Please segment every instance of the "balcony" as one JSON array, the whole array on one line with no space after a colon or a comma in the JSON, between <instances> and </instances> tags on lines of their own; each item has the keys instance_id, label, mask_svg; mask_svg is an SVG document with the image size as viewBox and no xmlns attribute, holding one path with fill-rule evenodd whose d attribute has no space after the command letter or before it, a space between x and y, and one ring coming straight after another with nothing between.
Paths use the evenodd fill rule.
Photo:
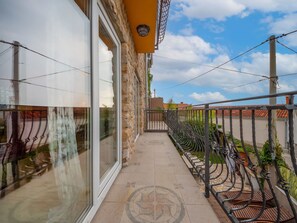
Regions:
<instances>
[{"instance_id":1,"label":"balcony","mask_svg":"<svg viewBox=\"0 0 297 223\"><path fill-rule=\"evenodd\" d=\"M123 168L112 186L99 210L91 223L101 223L110 222L114 223L143 222L174 222L193 223L200 219L200 222L211 222L213 223L220 222L218 218L215 214L206 198L203 195L204 186L199 185L199 179L195 179L187 169L174 145L166 133L146 133L139 138L136 147L136 151L128 166Z\"/></svg>"},{"instance_id":2,"label":"balcony","mask_svg":"<svg viewBox=\"0 0 297 223\"><path fill-rule=\"evenodd\" d=\"M164 205L162 211L157 208L159 196L172 193L163 191L159 195L156 188L168 188L175 192L176 202L185 207L186 218L182 220L178 217L172 218L170 222L213 222L218 221L211 210L211 214L206 212L209 202L213 204L212 198L216 199L216 205L220 206L226 217L232 222L296 222L297 195L296 190L297 186L296 143L297 116L296 109L293 99L297 92L290 92L281 94L228 101L195 106L190 110L146 110L146 132L167 132L182 158L178 157L176 152L169 145L169 140L161 133L147 133L142 137L129 167L124 168L98 213L95 222L101 222L100 219L110 219L110 211L121 210L112 215L112 222L134 222L134 216L151 218L137 221L142 222L159 222L158 219L167 216ZM263 104L256 101L275 97L279 98L287 96L287 103L274 105ZM245 103L245 105L219 105L223 103L240 103ZM220 213L216 213L220 218L221 222L227 222ZM186 176L185 166L190 170ZM203 185L196 184L200 179ZM139 185L148 185L145 187L139 187ZM204 200L203 194L209 201ZM194 177L189 176L190 171ZM112 205L118 205L117 209ZM172 212L169 207L167 211ZM122 195L117 197L117 193ZM147 206L142 206L142 202Z\"/></svg>"},{"instance_id":3,"label":"balcony","mask_svg":"<svg viewBox=\"0 0 297 223\"><path fill-rule=\"evenodd\" d=\"M296 140L297 107L293 101L296 91L273 95L278 98L287 97L287 103L274 105L259 104L258 100L268 99L272 96L263 96L194 106L191 110L146 110L146 133L139 137L135 151L127 166L122 168L92 222L247 222L296 222L296 187ZM1 190L2 204L12 212L1 212L2 219L21 219L23 208L29 206L31 210L41 207L43 199L56 211L61 199L51 196L53 193L63 197L60 193L64 188L67 192L67 203L63 204L66 211L73 207L80 212L91 199L90 191L78 189L77 181L58 179L59 187L55 186L53 181L56 169L62 170L59 160L71 169L71 163L76 162L85 163L88 152L85 137L90 110L83 108L65 109L36 107L2 107L0 115L2 122L0 130ZM48 117L53 119L49 112L70 116L66 126L71 125L75 133L78 150L76 154L66 154L58 159L55 148L48 148L49 136L49 122ZM70 197L79 193L79 203L73 203ZM88 178L86 171L82 167L80 179ZM21 199L29 193L30 199ZM75 211L73 216L65 216L76 219ZM72 171L70 176L75 176L76 172ZM234 105L240 102L246 105Z\"/></svg>"}]
</instances>

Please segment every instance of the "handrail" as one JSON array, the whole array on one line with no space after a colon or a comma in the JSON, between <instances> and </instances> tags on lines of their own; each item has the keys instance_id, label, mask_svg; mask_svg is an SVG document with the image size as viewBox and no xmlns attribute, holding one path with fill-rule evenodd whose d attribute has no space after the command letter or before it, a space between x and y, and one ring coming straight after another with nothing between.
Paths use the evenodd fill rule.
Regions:
<instances>
[{"instance_id":1,"label":"handrail","mask_svg":"<svg viewBox=\"0 0 297 223\"><path fill-rule=\"evenodd\" d=\"M297 91L283 93L215 102L196 105L190 110L167 110L165 122L168 127L168 133L177 147L193 166L194 172L201 178L205 185L205 197L210 191L232 222L251 222L258 221L281 222L290 221L297 222L297 194L295 190L297 186L297 163L296 158L297 146L296 142L297 130L297 107L292 100ZM242 105L210 106L216 104L253 100L283 96L290 96L288 104L271 105L267 104L253 105ZM275 115L277 111L282 111L279 119ZM284 132L288 133L285 139ZM258 112L263 110L267 112ZM286 156L283 155L286 150Z\"/></svg>"},{"instance_id":2,"label":"handrail","mask_svg":"<svg viewBox=\"0 0 297 223\"><path fill-rule=\"evenodd\" d=\"M289 92L284 92L275 94L271 94L259 96L251 97L242 98L229 100L219 101L207 103L205 103L193 105L191 106L195 107L209 105L217 104L230 103L234 102L247 101L261 99L276 97L287 96L297 95L297 91L291 91Z\"/></svg>"},{"instance_id":3,"label":"handrail","mask_svg":"<svg viewBox=\"0 0 297 223\"><path fill-rule=\"evenodd\" d=\"M0 136L0 160L1 164L0 189L0 197L2 197L9 192L12 187L17 188L32 178L32 176L39 175L50 169L53 164L49 149L49 145L55 137L49 137L50 120L48 107L41 107L17 106L13 109L0 108L0 123L1 127ZM89 108L73 108L73 117L65 115L65 121L72 122L75 129L72 130L78 135L77 136L85 130L89 122L87 113L89 112ZM77 147L77 152L79 153L84 152ZM11 172L12 177L8 175L7 170ZM57 112L55 108L51 112ZM59 108L61 110L66 109L70 108Z\"/></svg>"}]
</instances>

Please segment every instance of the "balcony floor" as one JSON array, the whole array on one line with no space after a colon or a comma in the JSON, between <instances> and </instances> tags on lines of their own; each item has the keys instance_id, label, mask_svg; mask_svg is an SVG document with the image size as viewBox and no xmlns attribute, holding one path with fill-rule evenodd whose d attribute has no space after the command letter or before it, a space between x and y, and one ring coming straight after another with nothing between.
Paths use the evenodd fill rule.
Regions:
<instances>
[{"instance_id":1,"label":"balcony floor","mask_svg":"<svg viewBox=\"0 0 297 223\"><path fill-rule=\"evenodd\" d=\"M111 188L93 220L92 223L112 223L134 223L139 222L143 223L147 222L152 223L164 222L173 223L213 223L220 222L217 217L208 201L203 194L203 187L199 185L189 171L166 133L146 133L138 138L136 147L136 151L129 162L129 166L123 168Z\"/></svg>"}]
</instances>

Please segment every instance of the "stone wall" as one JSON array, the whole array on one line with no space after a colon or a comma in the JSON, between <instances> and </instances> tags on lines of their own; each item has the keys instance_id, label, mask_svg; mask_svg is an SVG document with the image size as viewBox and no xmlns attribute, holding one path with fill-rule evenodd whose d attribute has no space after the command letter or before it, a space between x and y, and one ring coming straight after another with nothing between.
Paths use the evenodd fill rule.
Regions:
<instances>
[{"instance_id":1,"label":"stone wall","mask_svg":"<svg viewBox=\"0 0 297 223\"><path fill-rule=\"evenodd\" d=\"M163 107L164 101L163 103L163 98L161 97L157 97L153 98L150 98L149 101L149 108L152 109L157 109L155 110L160 109L164 109Z\"/></svg>"},{"instance_id":2,"label":"stone wall","mask_svg":"<svg viewBox=\"0 0 297 223\"><path fill-rule=\"evenodd\" d=\"M135 104L134 100L136 91L135 78L137 77L139 81L139 90L140 94L138 103L140 107L140 134L143 134L144 124L144 111L145 105L146 83L146 58L145 54L140 54L136 53L133 40L124 6L123 1L119 0L111 0L107 1L101 1L108 15L121 42L121 63L122 71L121 75L122 81L122 112L121 116L122 120L122 143L123 161L123 165L127 165L130 158L135 149L135 125L136 119L134 114Z\"/></svg>"}]
</instances>

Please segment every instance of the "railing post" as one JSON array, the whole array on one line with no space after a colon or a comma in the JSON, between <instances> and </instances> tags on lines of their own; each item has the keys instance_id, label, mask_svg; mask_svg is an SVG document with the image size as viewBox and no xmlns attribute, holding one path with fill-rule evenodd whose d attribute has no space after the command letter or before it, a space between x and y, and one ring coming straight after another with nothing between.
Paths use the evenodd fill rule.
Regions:
<instances>
[{"instance_id":1,"label":"railing post","mask_svg":"<svg viewBox=\"0 0 297 223\"><path fill-rule=\"evenodd\" d=\"M145 109L144 111L145 117L145 131L148 130L148 114L149 110Z\"/></svg>"},{"instance_id":2,"label":"railing post","mask_svg":"<svg viewBox=\"0 0 297 223\"><path fill-rule=\"evenodd\" d=\"M205 105L205 131L204 135L205 147L205 197L208 198L209 198L209 184L210 178L209 173L210 175L209 166L209 158L210 154L209 147L209 105L207 105L209 104Z\"/></svg>"},{"instance_id":3,"label":"railing post","mask_svg":"<svg viewBox=\"0 0 297 223\"><path fill-rule=\"evenodd\" d=\"M289 151L291 158L292 166L293 164L294 173L297 174L297 166L296 159L294 137L294 121L293 112L292 106L294 106L294 96L292 95L290 95L288 99L289 99L289 101L290 109L288 109L288 113L289 135Z\"/></svg>"}]
</instances>

